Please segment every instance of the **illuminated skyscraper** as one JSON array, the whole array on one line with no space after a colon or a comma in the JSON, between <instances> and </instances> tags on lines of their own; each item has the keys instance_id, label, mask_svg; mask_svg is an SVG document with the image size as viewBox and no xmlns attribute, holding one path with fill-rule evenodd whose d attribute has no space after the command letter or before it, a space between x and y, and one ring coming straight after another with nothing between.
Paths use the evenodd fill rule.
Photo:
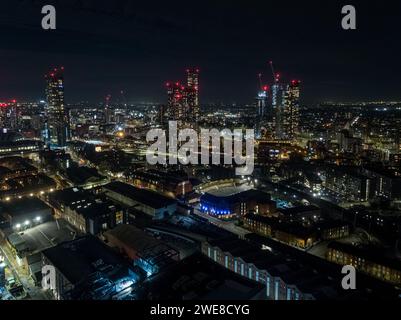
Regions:
<instances>
[{"instance_id":1,"label":"illuminated skyscraper","mask_svg":"<svg viewBox=\"0 0 401 320\"><path fill-rule=\"evenodd\" d=\"M286 85L280 83L279 79L280 78L276 77L275 82L272 86L272 121L274 128L274 136L278 139L282 139L285 137L283 125L284 109L285 105L286 89Z\"/></svg>"},{"instance_id":2,"label":"illuminated skyscraper","mask_svg":"<svg viewBox=\"0 0 401 320\"><path fill-rule=\"evenodd\" d=\"M190 68L192 69L187 69L187 86L182 85L179 81L174 83L170 82L166 83L168 99L167 112L164 113L167 114L168 120L177 120L179 127L193 127L195 126L199 116L199 69Z\"/></svg>"},{"instance_id":3,"label":"illuminated skyscraper","mask_svg":"<svg viewBox=\"0 0 401 320\"><path fill-rule=\"evenodd\" d=\"M187 93L184 86L182 86L179 82L171 83L169 82L165 85L167 86L168 102L168 116L169 120L175 120L181 123L187 121L187 110L188 112L187 103Z\"/></svg>"},{"instance_id":4,"label":"illuminated skyscraper","mask_svg":"<svg viewBox=\"0 0 401 320\"><path fill-rule=\"evenodd\" d=\"M268 120L268 99L269 93L268 95L269 90L268 86L262 86L259 91L256 100L256 116L255 125L256 137L260 138L262 134L262 128L268 129L267 128Z\"/></svg>"},{"instance_id":5,"label":"illuminated skyscraper","mask_svg":"<svg viewBox=\"0 0 401 320\"><path fill-rule=\"evenodd\" d=\"M46 142L53 147L65 147L66 143L69 138L69 128L68 113L66 112L64 98L64 81L63 74L64 68L62 67L59 69L55 69L46 74L45 76L47 84L46 87L47 109L47 126L46 135L47 133Z\"/></svg>"},{"instance_id":6,"label":"illuminated skyscraper","mask_svg":"<svg viewBox=\"0 0 401 320\"><path fill-rule=\"evenodd\" d=\"M187 95L187 100L189 111L189 115L193 120L197 121L199 117L200 110L199 103L199 69L195 68L190 68L186 70L187 74L187 89L186 87Z\"/></svg>"},{"instance_id":7,"label":"illuminated skyscraper","mask_svg":"<svg viewBox=\"0 0 401 320\"><path fill-rule=\"evenodd\" d=\"M283 123L283 131L286 139L293 139L298 131L299 127L299 108L300 86L300 81L296 80L292 80L290 84L287 87L285 98L284 112Z\"/></svg>"}]
</instances>

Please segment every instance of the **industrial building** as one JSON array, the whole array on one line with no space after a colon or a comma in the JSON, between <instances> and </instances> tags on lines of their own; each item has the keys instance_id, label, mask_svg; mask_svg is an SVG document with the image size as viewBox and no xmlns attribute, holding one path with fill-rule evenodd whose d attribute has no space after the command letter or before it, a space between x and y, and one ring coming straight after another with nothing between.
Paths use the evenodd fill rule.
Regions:
<instances>
[{"instance_id":1,"label":"industrial building","mask_svg":"<svg viewBox=\"0 0 401 320\"><path fill-rule=\"evenodd\" d=\"M396 299L398 295L397 291L389 285L358 273L358 285L356 290L344 290L341 285L342 274L341 267L322 259L272 240L253 234L248 234L245 241L235 238L218 239L202 243L202 253L212 261L241 276L264 285L264 294L263 299L272 300L320 300L375 299Z\"/></svg>"},{"instance_id":2,"label":"industrial building","mask_svg":"<svg viewBox=\"0 0 401 320\"><path fill-rule=\"evenodd\" d=\"M42 252L42 264L54 267L55 273L55 287L50 289L52 293L57 300L99 300L114 299L124 292L129 295L132 290L132 286L138 281L139 276L129 264L125 262L123 258L94 236L88 235L72 241L62 243L54 247L47 249Z\"/></svg>"},{"instance_id":3,"label":"industrial building","mask_svg":"<svg viewBox=\"0 0 401 320\"><path fill-rule=\"evenodd\" d=\"M107 231L104 235L110 246L118 248L120 251L132 261L134 265L139 267L145 271L148 276L155 274L162 270L173 263L179 260L179 254L176 250L141 230L131 225L121 225L111 230Z\"/></svg>"},{"instance_id":4,"label":"industrial building","mask_svg":"<svg viewBox=\"0 0 401 320\"><path fill-rule=\"evenodd\" d=\"M285 222L278 218L268 217L251 213L244 216L242 220L246 229L264 236L270 237L287 244L302 249L307 249L313 246L318 240L318 234L316 228L305 227L301 224Z\"/></svg>"},{"instance_id":5,"label":"industrial building","mask_svg":"<svg viewBox=\"0 0 401 320\"><path fill-rule=\"evenodd\" d=\"M167 197L155 192L144 189L141 189L128 184L116 181L103 186L102 188L106 195L112 200L129 208L134 207L138 210L150 215L154 219L162 219L170 216L177 210L177 204L176 200Z\"/></svg>"},{"instance_id":6,"label":"industrial building","mask_svg":"<svg viewBox=\"0 0 401 320\"><path fill-rule=\"evenodd\" d=\"M156 190L166 195L167 196L175 198L175 197L184 196L192 191L192 185L187 176L180 176L175 172L167 172L159 170L155 170L151 170L141 171L135 171L131 173L130 177L133 181L134 185L140 188L144 188L152 190Z\"/></svg>"},{"instance_id":7,"label":"industrial building","mask_svg":"<svg viewBox=\"0 0 401 320\"><path fill-rule=\"evenodd\" d=\"M33 227L34 226L43 223L52 219L52 209L48 206L41 200L35 197L29 198L15 199L11 201L4 201L0 203L0 209L1 214L7 222L7 226L17 231Z\"/></svg>"},{"instance_id":8,"label":"industrial building","mask_svg":"<svg viewBox=\"0 0 401 320\"><path fill-rule=\"evenodd\" d=\"M352 265L358 270L364 273L384 281L390 282L396 284L401 284L401 260L395 259L387 258L380 249L374 248L369 248L357 247L351 244L334 241L328 244L327 259L332 262L343 265Z\"/></svg>"},{"instance_id":9,"label":"industrial building","mask_svg":"<svg viewBox=\"0 0 401 320\"><path fill-rule=\"evenodd\" d=\"M115 226L126 222L126 217L125 212L122 207L114 203L103 196L93 194L89 191L77 188L68 188L70 189L59 190L48 195L48 201L55 210L57 214L63 218L79 230L86 233L96 235L104 231L115 227Z\"/></svg>"}]
</instances>

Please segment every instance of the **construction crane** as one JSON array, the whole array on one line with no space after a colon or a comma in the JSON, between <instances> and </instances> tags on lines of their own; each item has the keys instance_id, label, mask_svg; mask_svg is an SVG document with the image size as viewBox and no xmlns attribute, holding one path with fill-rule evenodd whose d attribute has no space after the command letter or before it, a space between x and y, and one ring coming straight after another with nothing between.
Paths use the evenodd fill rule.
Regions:
<instances>
[{"instance_id":1,"label":"construction crane","mask_svg":"<svg viewBox=\"0 0 401 320\"><path fill-rule=\"evenodd\" d=\"M269 63L270 67L273 77L274 82L278 82L280 77L280 75L278 72L276 75L273 63L274 62L270 60Z\"/></svg>"},{"instance_id":2,"label":"construction crane","mask_svg":"<svg viewBox=\"0 0 401 320\"><path fill-rule=\"evenodd\" d=\"M262 78L262 74L260 73L258 74L259 84L259 89L262 90L263 89Z\"/></svg>"}]
</instances>

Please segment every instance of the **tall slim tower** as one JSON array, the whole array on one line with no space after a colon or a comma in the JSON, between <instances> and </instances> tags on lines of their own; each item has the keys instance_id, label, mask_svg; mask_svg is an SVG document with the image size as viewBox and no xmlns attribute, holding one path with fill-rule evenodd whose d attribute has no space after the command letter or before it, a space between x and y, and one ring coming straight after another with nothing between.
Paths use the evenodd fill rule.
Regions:
<instances>
[{"instance_id":1,"label":"tall slim tower","mask_svg":"<svg viewBox=\"0 0 401 320\"><path fill-rule=\"evenodd\" d=\"M64 68L62 67L58 69L56 68L45 75L46 81L47 114L47 143L54 147L65 147L66 143L69 138L69 123L68 114L66 111L64 99L64 79L63 74Z\"/></svg>"},{"instance_id":2,"label":"tall slim tower","mask_svg":"<svg viewBox=\"0 0 401 320\"><path fill-rule=\"evenodd\" d=\"M299 129L299 108L300 86L300 80L292 80L287 87L285 98L284 114L283 121L283 129L285 138L290 139L294 138Z\"/></svg>"},{"instance_id":3,"label":"tall slim tower","mask_svg":"<svg viewBox=\"0 0 401 320\"><path fill-rule=\"evenodd\" d=\"M279 139L283 139L285 135L283 125L284 112L286 93L286 85L280 82L279 76L277 75L274 83L272 86L272 98L271 102L272 106L273 119L272 119L274 127L275 138Z\"/></svg>"},{"instance_id":4,"label":"tall slim tower","mask_svg":"<svg viewBox=\"0 0 401 320\"><path fill-rule=\"evenodd\" d=\"M197 68L189 68L186 70L187 74L187 89L186 87L187 95L187 99L189 111L189 114L192 119L196 121L198 120L200 114L199 97L199 69Z\"/></svg>"},{"instance_id":5,"label":"tall slim tower","mask_svg":"<svg viewBox=\"0 0 401 320\"><path fill-rule=\"evenodd\" d=\"M260 138L262 134L262 129L263 127L267 128L268 116L268 97L269 87L265 85L260 88L257 95L256 100L256 108L257 108L255 124L256 134L257 137Z\"/></svg>"}]
</instances>

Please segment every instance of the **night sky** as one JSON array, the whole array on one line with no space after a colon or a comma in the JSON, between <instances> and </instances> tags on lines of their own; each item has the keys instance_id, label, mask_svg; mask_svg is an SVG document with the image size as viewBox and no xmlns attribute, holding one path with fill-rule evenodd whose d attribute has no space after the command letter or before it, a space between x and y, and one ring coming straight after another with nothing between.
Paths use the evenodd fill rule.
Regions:
<instances>
[{"instance_id":1,"label":"night sky","mask_svg":"<svg viewBox=\"0 0 401 320\"><path fill-rule=\"evenodd\" d=\"M302 80L302 104L309 104L325 100L348 101L387 99L401 101L401 3L377 0L374 5L366 1L232 1L221 0L185 1L62 0L56 1L2 0L0 6L0 101L15 98L21 100L37 100L44 97L44 74L50 66L65 66L65 87L67 103L85 100L99 103L109 93L117 100L120 90L125 90L128 101L137 102L143 101L166 102L164 83L168 80L184 80L186 66L198 66L201 71L201 102L251 103L256 95L258 73L262 72L266 81L271 82L272 77L268 64L269 59L274 61L276 70L289 80L294 78ZM52 3L57 8L57 31L41 30L41 6ZM357 31L344 31L341 27L341 7L347 4L355 4L357 12Z\"/></svg>"}]
</instances>

